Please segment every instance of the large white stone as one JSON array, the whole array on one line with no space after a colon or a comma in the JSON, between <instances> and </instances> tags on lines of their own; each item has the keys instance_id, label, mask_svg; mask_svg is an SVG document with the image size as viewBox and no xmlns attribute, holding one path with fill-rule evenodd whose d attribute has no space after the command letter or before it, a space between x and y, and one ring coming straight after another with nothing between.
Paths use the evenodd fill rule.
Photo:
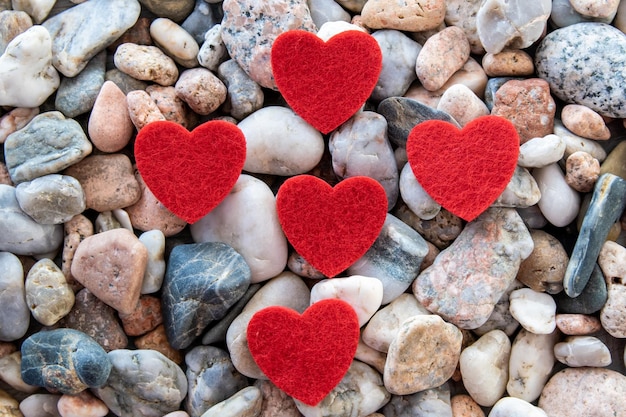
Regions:
<instances>
[{"instance_id":1,"label":"large white stone","mask_svg":"<svg viewBox=\"0 0 626 417\"><path fill-rule=\"evenodd\" d=\"M522 288L511 292L509 298L511 315L527 330L536 334L550 334L556 329L556 304L553 298L550 294L535 291L529 288Z\"/></svg>"},{"instance_id":2,"label":"large white stone","mask_svg":"<svg viewBox=\"0 0 626 417\"><path fill-rule=\"evenodd\" d=\"M573 221L578 214L580 207L580 197L577 191L570 187L565 180L565 176L557 163L553 163L544 167L533 170L533 175L539 187L541 198L537 204L545 218L552 224L558 227L564 227Z\"/></svg>"},{"instance_id":3,"label":"large white stone","mask_svg":"<svg viewBox=\"0 0 626 417\"><path fill-rule=\"evenodd\" d=\"M526 401L512 397L504 397L496 403L489 413L488 417L548 417L548 415L540 408L533 405Z\"/></svg>"},{"instance_id":4,"label":"large white stone","mask_svg":"<svg viewBox=\"0 0 626 417\"><path fill-rule=\"evenodd\" d=\"M546 136L534 138L529 140L520 146L520 151L518 159L518 165L527 168L538 168L546 166L556 162L563 158L566 147L565 141L561 137L551 134Z\"/></svg>"},{"instance_id":5,"label":"large white stone","mask_svg":"<svg viewBox=\"0 0 626 417\"><path fill-rule=\"evenodd\" d=\"M612 364L611 354L607 346L597 338L592 336L570 336L562 342L556 344L554 348L554 353L557 360L566 365L572 367L581 367L585 366L594 367L604 367Z\"/></svg>"}]
</instances>

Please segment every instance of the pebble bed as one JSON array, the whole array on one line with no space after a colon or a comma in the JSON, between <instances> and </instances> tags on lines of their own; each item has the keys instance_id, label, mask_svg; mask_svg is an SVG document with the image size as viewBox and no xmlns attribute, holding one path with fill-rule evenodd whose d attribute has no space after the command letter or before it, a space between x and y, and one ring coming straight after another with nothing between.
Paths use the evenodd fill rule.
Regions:
<instances>
[{"instance_id":1,"label":"pebble bed","mask_svg":"<svg viewBox=\"0 0 626 417\"><path fill-rule=\"evenodd\" d=\"M0 178L0 417L66 417L356 416L382 417L626 416L626 91L626 1L612 0L266 0L0 0ZM337 297L353 305L362 328L355 359L340 384L320 403L312 407L288 396L267 380L247 349L246 326L256 311L275 304L303 312L312 302ZM421 188L407 162L405 146L410 129L422 121L439 118L460 126L489 113L511 120L520 137L520 153L513 179L489 209L469 224L443 208ZM371 33L383 51L381 76L364 108L330 134L323 135L290 110L276 88L269 62L272 41L283 31L308 30L325 39L347 29ZM234 189L215 209L191 226L173 214L152 195L134 166L133 144L136 133L152 121L170 120L190 129L214 118L236 123L247 138L247 161ZM333 185L351 176L370 176L385 188L389 210L380 235L365 255L336 278L327 279L290 248L277 219L275 195L286 177L312 173Z\"/></svg>"}]
</instances>

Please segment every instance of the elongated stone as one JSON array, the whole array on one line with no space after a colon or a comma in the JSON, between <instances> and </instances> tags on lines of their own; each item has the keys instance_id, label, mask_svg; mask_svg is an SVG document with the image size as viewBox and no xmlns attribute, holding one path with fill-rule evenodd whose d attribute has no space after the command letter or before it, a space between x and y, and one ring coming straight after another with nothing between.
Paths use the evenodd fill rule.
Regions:
<instances>
[{"instance_id":1,"label":"elongated stone","mask_svg":"<svg viewBox=\"0 0 626 417\"><path fill-rule=\"evenodd\" d=\"M626 206L626 180L608 173L601 176L596 183L590 205L586 213L564 277L564 291L571 297L576 297L581 294L587 283L595 266L595 262L611 227L619 218Z\"/></svg>"},{"instance_id":2,"label":"elongated stone","mask_svg":"<svg viewBox=\"0 0 626 417\"><path fill-rule=\"evenodd\" d=\"M11 341L19 339L25 335L28 329L30 322L30 314L25 297L24 270L19 258L10 252L0 252L0 296L0 302L2 306L0 312L2 319L0 322L0 341Z\"/></svg>"}]
</instances>

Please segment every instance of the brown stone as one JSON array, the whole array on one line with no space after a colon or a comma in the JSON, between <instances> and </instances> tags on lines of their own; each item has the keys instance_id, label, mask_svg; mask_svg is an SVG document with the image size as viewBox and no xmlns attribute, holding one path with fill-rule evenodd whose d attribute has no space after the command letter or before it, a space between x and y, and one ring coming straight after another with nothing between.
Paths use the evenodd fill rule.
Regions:
<instances>
[{"instance_id":1,"label":"brown stone","mask_svg":"<svg viewBox=\"0 0 626 417\"><path fill-rule=\"evenodd\" d=\"M209 70L205 68L194 68L185 71L181 74L175 86L176 93L181 99L185 101L194 112L201 115L207 115L218 109L220 105L226 101L227 93L227 89L223 82Z\"/></svg>"},{"instance_id":2,"label":"brown stone","mask_svg":"<svg viewBox=\"0 0 626 417\"><path fill-rule=\"evenodd\" d=\"M444 0L408 0L400 2L393 0L368 0L363 7L361 14L363 21L368 28L377 29L393 29L411 32L419 32L433 29L440 25L444 19L446 11L446 4Z\"/></svg>"},{"instance_id":3,"label":"brown stone","mask_svg":"<svg viewBox=\"0 0 626 417\"><path fill-rule=\"evenodd\" d=\"M65 232L64 245L62 255L62 271L68 283L75 293L84 287L73 277L71 271L71 266L74 255L79 243L87 237L94 234L94 229L93 225L89 219L83 215L80 214L75 216L69 221L64 224L64 234Z\"/></svg>"},{"instance_id":4,"label":"brown stone","mask_svg":"<svg viewBox=\"0 0 626 417\"><path fill-rule=\"evenodd\" d=\"M582 151L578 151L571 154L566 161L566 175L565 179L568 185L578 191L583 192L590 192L593 188L600 174L600 166L599 161L590 154Z\"/></svg>"},{"instance_id":5,"label":"brown stone","mask_svg":"<svg viewBox=\"0 0 626 417\"><path fill-rule=\"evenodd\" d=\"M533 74L534 70L534 66L532 57L524 51L511 49L502 51L496 54L487 53L483 56L482 65L485 72L489 77L501 77L510 76L514 77L529 76Z\"/></svg>"},{"instance_id":6,"label":"brown stone","mask_svg":"<svg viewBox=\"0 0 626 417\"><path fill-rule=\"evenodd\" d=\"M153 330L135 340L135 344L138 349L150 349L158 351L174 362L179 365L183 363L183 355L181 351L173 348L167 339L164 325L159 325Z\"/></svg>"},{"instance_id":7,"label":"brown stone","mask_svg":"<svg viewBox=\"0 0 626 417\"><path fill-rule=\"evenodd\" d=\"M517 279L532 289L539 292L546 292L550 294L555 294L559 292L563 289L563 281L569 258L562 244L554 237L542 230L529 230L534 244L534 248L529 257L522 261L517 275Z\"/></svg>"},{"instance_id":8,"label":"brown stone","mask_svg":"<svg viewBox=\"0 0 626 417\"><path fill-rule=\"evenodd\" d=\"M167 121L172 121L190 130L193 126L195 121L194 113L190 111L190 110L182 99L177 96L175 88L171 86L167 87L156 85L150 85L145 90L156 104L161 113Z\"/></svg>"},{"instance_id":9,"label":"brown stone","mask_svg":"<svg viewBox=\"0 0 626 417\"><path fill-rule=\"evenodd\" d=\"M88 131L91 141L96 148L104 152L110 153L119 151L125 147L130 141L135 129L129 114L126 98L126 96L118 86L113 81L105 81L100 90L90 114L88 125Z\"/></svg>"},{"instance_id":10,"label":"brown stone","mask_svg":"<svg viewBox=\"0 0 626 417\"><path fill-rule=\"evenodd\" d=\"M480 406L468 395L462 394L452 396L451 401L452 417L486 417Z\"/></svg>"},{"instance_id":11,"label":"brown stone","mask_svg":"<svg viewBox=\"0 0 626 417\"><path fill-rule=\"evenodd\" d=\"M432 220L425 220L421 219L410 210L404 203L397 206L393 214L401 220L417 231L429 242L433 243L438 249L442 250L449 246L463 230L463 221L458 217L443 208Z\"/></svg>"},{"instance_id":12,"label":"brown stone","mask_svg":"<svg viewBox=\"0 0 626 417\"><path fill-rule=\"evenodd\" d=\"M565 335L588 335L601 330L602 326L600 321L597 317L583 314L556 314L556 324L558 329Z\"/></svg>"},{"instance_id":13,"label":"brown stone","mask_svg":"<svg viewBox=\"0 0 626 417\"><path fill-rule=\"evenodd\" d=\"M136 90L128 93L126 97L129 114L131 120L137 130L140 130L148 124L155 121L162 121L166 120L164 115L161 112L157 105L147 92L142 90Z\"/></svg>"},{"instance_id":14,"label":"brown stone","mask_svg":"<svg viewBox=\"0 0 626 417\"><path fill-rule=\"evenodd\" d=\"M442 30L428 39L424 44L417 58L416 65L416 73L420 81L425 88L430 91L435 91L444 86L444 85L454 73L461 69L469 57L470 53L470 46L464 31L460 28L455 26L451 26Z\"/></svg>"},{"instance_id":15,"label":"brown stone","mask_svg":"<svg viewBox=\"0 0 626 417\"><path fill-rule=\"evenodd\" d=\"M4 342L0 341L0 358L1 358L14 352L17 351L17 346L12 342Z\"/></svg>"},{"instance_id":16,"label":"brown stone","mask_svg":"<svg viewBox=\"0 0 626 417\"><path fill-rule=\"evenodd\" d=\"M260 390L263 398L262 407L258 417L273 417L277 416L286 417L301 417L302 415L297 408L293 399L278 388L269 380L257 380L254 385Z\"/></svg>"},{"instance_id":17,"label":"brown stone","mask_svg":"<svg viewBox=\"0 0 626 417\"><path fill-rule=\"evenodd\" d=\"M19 404L17 400L12 397L6 392L0 389L0 415L3 417L24 417L19 408Z\"/></svg>"},{"instance_id":18,"label":"brown stone","mask_svg":"<svg viewBox=\"0 0 626 417\"><path fill-rule=\"evenodd\" d=\"M0 162L0 184L3 184L12 186L14 185L11 179L6 166L7 165L2 162Z\"/></svg>"},{"instance_id":19,"label":"brown stone","mask_svg":"<svg viewBox=\"0 0 626 417\"><path fill-rule=\"evenodd\" d=\"M427 254L424 258L420 266L420 272L422 271L431 265L432 265L435 259L440 252L440 250L432 243L428 241L427 240L428 252Z\"/></svg>"},{"instance_id":20,"label":"brown stone","mask_svg":"<svg viewBox=\"0 0 626 417\"><path fill-rule=\"evenodd\" d=\"M120 316L124 330L128 336L140 336L154 329L163 322L160 299L156 297L148 295L144 295L140 297L137 308L130 314Z\"/></svg>"}]
</instances>

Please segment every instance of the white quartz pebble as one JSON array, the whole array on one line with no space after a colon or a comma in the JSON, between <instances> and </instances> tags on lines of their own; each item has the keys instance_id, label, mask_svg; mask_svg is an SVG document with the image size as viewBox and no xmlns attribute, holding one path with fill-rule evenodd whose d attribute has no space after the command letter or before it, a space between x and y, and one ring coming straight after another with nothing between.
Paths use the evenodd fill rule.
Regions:
<instances>
[{"instance_id":1,"label":"white quartz pebble","mask_svg":"<svg viewBox=\"0 0 626 417\"><path fill-rule=\"evenodd\" d=\"M539 187L541 195L538 205L542 213L551 224L558 227L562 227L566 226L574 220L579 213L580 205L580 196L577 191L570 187L565 180L565 176L558 164L554 163L541 168L533 169L533 175Z\"/></svg>"},{"instance_id":2,"label":"white quartz pebble","mask_svg":"<svg viewBox=\"0 0 626 417\"><path fill-rule=\"evenodd\" d=\"M565 142L557 135L551 134L543 137L534 138L529 140L520 146L520 151L518 159L518 165L528 168L541 168L556 162L563 158L565 152L566 146Z\"/></svg>"},{"instance_id":3,"label":"white quartz pebble","mask_svg":"<svg viewBox=\"0 0 626 417\"><path fill-rule=\"evenodd\" d=\"M582 151L589 153L600 162L607 158L607 154L603 147L597 141L581 137L568 130L559 119L554 119L554 134L560 137L565 143L566 147L564 155L564 158L568 158L573 152Z\"/></svg>"},{"instance_id":4,"label":"white quartz pebble","mask_svg":"<svg viewBox=\"0 0 626 417\"><path fill-rule=\"evenodd\" d=\"M607 346L596 337L588 336L570 336L563 342L557 343L554 348L554 353L557 360L566 365L572 367L581 367L585 366L596 367L603 367L612 364L611 354Z\"/></svg>"},{"instance_id":5,"label":"white quartz pebble","mask_svg":"<svg viewBox=\"0 0 626 417\"><path fill-rule=\"evenodd\" d=\"M190 68L196 67L198 63L197 57L199 52L199 47L193 36L180 26L168 18L157 18L150 24L150 34L157 45L159 46L179 64L185 67Z\"/></svg>"},{"instance_id":6,"label":"white quartz pebble","mask_svg":"<svg viewBox=\"0 0 626 417\"><path fill-rule=\"evenodd\" d=\"M497 402L491 410L487 417L549 417L541 408L537 407L526 401L512 397L504 397Z\"/></svg>"},{"instance_id":7,"label":"white quartz pebble","mask_svg":"<svg viewBox=\"0 0 626 417\"><path fill-rule=\"evenodd\" d=\"M148 251L148 259L141 290L141 294L148 294L156 292L160 289L163 281L166 267L165 258L165 236L161 230L156 229L142 233L139 237L139 241L145 245Z\"/></svg>"},{"instance_id":8,"label":"white quartz pebble","mask_svg":"<svg viewBox=\"0 0 626 417\"><path fill-rule=\"evenodd\" d=\"M441 210L441 205L438 203L428 194L417 180L411 168L409 163L406 163L401 171L399 183L400 194L403 200L412 212L420 218L424 220L429 220L434 218Z\"/></svg>"},{"instance_id":9,"label":"white quartz pebble","mask_svg":"<svg viewBox=\"0 0 626 417\"><path fill-rule=\"evenodd\" d=\"M330 21L325 23L321 26L316 34L319 38L326 42L332 37L342 32L352 30L356 30L366 32L364 28L348 22L342 21Z\"/></svg>"},{"instance_id":10,"label":"white quartz pebble","mask_svg":"<svg viewBox=\"0 0 626 417\"><path fill-rule=\"evenodd\" d=\"M536 334L550 334L556 329L556 303L551 295L542 292L538 292L528 288L522 288L512 292L509 296L510 304L509 308L512 316L527 330Z\"/></svg>"}]
</instances>

